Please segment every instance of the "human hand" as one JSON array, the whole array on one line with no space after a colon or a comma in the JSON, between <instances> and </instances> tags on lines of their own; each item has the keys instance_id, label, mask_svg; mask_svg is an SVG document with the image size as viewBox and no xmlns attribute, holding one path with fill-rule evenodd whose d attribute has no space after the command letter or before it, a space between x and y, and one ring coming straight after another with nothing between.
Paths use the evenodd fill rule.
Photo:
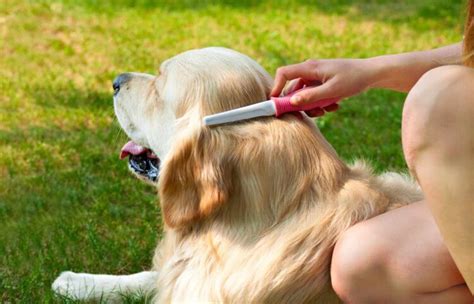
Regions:
<instances>
[{"instance_id":1,"label":"human hand","mask_svg":"<svg viewBox=\"0 0 474 304\"><path fill-rule=\"evenodd\" d=\"M334 100L334 103L328 105L324 101L325 107L316 107L312 110L306 113L311 116L320 116L327 112L334 111L338 109L337 101L343 98L358 94L368 88L371 76L371 72L367 62L363 59L330 59L326 60L309 60L298 64L290 65L277 69L274 86L270 96L279 96L288 81L292 81L288 84L285 94L293 92L306 86L313 86L313 88L309 88L297 93L291 98L291 102L295 105L315 102L319 100L323 101Z\"/></svg>"}]
</instances>

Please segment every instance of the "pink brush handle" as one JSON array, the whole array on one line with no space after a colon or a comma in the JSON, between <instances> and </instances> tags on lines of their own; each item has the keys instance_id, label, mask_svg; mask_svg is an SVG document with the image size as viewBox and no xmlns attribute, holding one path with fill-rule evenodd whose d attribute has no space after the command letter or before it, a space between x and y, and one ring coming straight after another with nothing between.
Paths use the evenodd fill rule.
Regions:
<instances>
[{"instance_id":1,"label":"pink brush handle","mask_svg":"<svg viewBox=\"0 0 474 304\"><path fill-rule=\"evenodd\" d=\"M293 95L307 88L306 88L293 92L287 96L279 97L272 97L271 99L274 101L276 110L276 117L278 117L285 113L292 112L306 111L318 108L322 108L338 102L341 98L336 98L324 99L309 103L296 106L291 104L290 100Z\"/></svg>"}]
</instances>

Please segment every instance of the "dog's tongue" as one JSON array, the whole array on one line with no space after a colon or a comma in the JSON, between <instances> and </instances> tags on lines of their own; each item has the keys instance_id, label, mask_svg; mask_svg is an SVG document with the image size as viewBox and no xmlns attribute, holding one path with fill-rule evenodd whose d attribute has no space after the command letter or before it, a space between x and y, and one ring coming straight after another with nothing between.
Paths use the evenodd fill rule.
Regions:
<instances>
[{"instance_id":1,"label":"dog's tongue","mask_svg":"<svg viewBox=\"0 0 474 304\"><path fill-rule=\"evenodd\" d=\"M123 159L129 155L139 155L147 151L148 149L133 142L134 141L128 141L122 148L120 154L120 159Z\"/></svg>"}]
</instances>

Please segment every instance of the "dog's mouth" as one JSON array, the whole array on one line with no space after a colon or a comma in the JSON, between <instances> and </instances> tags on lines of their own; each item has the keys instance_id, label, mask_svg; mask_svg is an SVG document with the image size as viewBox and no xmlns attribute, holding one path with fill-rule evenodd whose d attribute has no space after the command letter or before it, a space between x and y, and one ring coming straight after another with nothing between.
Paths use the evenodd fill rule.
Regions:
<instances>
[{"instance_id":1,"label":"dog's mouth","mask_svg":"<svg viewBox=\"0 0 474 304\"><path fill-rule=\"evenodd\" d=\"M154 152L150 149L137 144L132 141L130 141L122 147L120 155L120 159L123 159L129 156L129 166L130 170L138 175L151 181L156 182L158 178L159 174L159 168L160 160Z\"/></svg>"}]
</instances>

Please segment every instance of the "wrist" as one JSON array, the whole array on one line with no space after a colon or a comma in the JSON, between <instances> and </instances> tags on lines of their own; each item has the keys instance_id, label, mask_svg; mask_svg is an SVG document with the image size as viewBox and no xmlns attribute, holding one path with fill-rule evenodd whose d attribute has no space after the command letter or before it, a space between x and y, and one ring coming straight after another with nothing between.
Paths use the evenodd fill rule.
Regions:
<instances>
[{"instance_id":1,"label":"wrist","mask_svg":"<svg viewBox=\"0 0 474 304\"><path fill-rule=\"evenodd\" d=\"M367 89L378 88L383 88L386 86L383 84L390 80L391 76L390 71L394 72L393 71L392 63L388 56L379 56L375 57L364 59L363 65L365 66L367 77Z\"/></svg>"}]
</instances>

